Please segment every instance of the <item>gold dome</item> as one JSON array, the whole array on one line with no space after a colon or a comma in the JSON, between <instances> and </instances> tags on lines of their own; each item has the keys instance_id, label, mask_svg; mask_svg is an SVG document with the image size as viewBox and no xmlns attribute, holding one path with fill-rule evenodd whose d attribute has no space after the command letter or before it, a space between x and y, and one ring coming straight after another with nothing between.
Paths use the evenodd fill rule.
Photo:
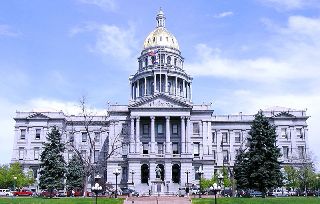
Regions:
<instances>
[{"instance_id":1,"label":"gold dome","mask_svg":"<svg viewBox=\"0 0 320 204\"><path fill-rule=\"evenodd\" d=\"M157 26L155 30L150 33L147 37L144 42L144 49L145 49L158 46L164 46L177 49L179 50L179 47L178 42L173 34L170 33L165 27L165 17L163 11L160 9L159 13L158 13L156 18L157 22Z\"/></svg>"}]
</instances>

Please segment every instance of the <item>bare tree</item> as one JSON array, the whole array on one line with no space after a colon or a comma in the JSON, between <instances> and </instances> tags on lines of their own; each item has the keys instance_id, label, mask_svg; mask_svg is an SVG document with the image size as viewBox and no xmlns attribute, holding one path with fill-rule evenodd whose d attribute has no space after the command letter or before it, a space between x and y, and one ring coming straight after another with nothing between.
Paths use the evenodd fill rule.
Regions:
<instances>
[{"instance_id":1,"label":"bare tree","mask_svg":"<svg viewBox=\"0 0 320 204\"><path fill-rule=\"evenodd\" d=\"M105 140L103 143L103 149L99 150L99 155L95 155L97 150L96 148L97 136L101 133L105 133L110 123L109 119L109 115L108 111L106 116L98 116L91 111L88 107L87 102L84 96L80 99L80 107L81 111L75 122L71 115L69 122L68 120L69 129L68 134L74 139L67 139L67 144L79 157L82 163L84 168L83 182L83 195L85 198L88 184L89 178L92 178L93 174L98 170L98 166L104 163L115 153L117 149L121 148L120 139L120 134L119 134L112 138L110 138L108 133ZM86 144L82 146L76 144L74 141L75 134L80 131L82 135L82 140L86 139ZM103 155L102 159L95 160L100 154L104 154ZM78 126L78 128L75 127Z\"/></svg>"}]
</instances>

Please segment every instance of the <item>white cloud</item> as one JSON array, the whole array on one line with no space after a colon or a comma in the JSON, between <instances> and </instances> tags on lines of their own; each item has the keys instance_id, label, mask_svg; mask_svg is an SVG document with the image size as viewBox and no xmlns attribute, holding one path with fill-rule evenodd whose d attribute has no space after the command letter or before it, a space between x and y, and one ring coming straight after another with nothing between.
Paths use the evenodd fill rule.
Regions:
<instances>
[{"instance_id":1,"label":"white cloud","mask_svg":"<svg viewBox=\"0 0 320 204\"><path fill-rule=\"evenodd\" d=\"M0 36L5 36L14 37L19 36L19 33L13 30L11 26L4 24L0 24Z\"/></svg>"},{"instance_id":2,"label":"white cloud","mask_svg":"<svg viewBox=\"0 0 320 204\"><path fill-rule=\"evenodd\" d=\"M230 11L225 11L227 12L224 12L214 15L214 18L222 18L234 15L234 13Z\"/></svg>"},{"instance_id":3,"label":"white cloud","mask_svg":"<svg viewBox=\"0 0 320 204\"><path fill-rule=\"evenodd\" d=\"M135 38L135 28L131 23L127 28L123 28L113 25L101 24L91 23L87 23L83 26L74 27L70 32L71 36L84 32L94 32L96 35L96 40L95 44L89 45L89 50L96 53L100 54L103 56L110 56L119 61L124 62L124 68L127 65L131 66L134 65L136 58L136 51L138 48L138 44Z\"/></svg>"},{"instance_id":4,"label":"white cloud","mask_svg":"<svg viewBox=\"0 0 320 204\"><path fill-rule=\"evenodd\" d=\"M274 8L283 10L284 8L285 10L300 9L309 6L319 6L318 3L320 3L316 0L258 0L261 2L266 5L274 7Z\"/></svg>"},{"instance_id":5,"label":"white cloud","mask_svg":"<svg viewBox=\"0 0 320 204\"><path fill-rule=\"evenodd\" d=\"M81 3L93 5L97 6L105 10L115 10L116 8L116 4L114 0L79 0Z\"/></svg>"}]
</instances>

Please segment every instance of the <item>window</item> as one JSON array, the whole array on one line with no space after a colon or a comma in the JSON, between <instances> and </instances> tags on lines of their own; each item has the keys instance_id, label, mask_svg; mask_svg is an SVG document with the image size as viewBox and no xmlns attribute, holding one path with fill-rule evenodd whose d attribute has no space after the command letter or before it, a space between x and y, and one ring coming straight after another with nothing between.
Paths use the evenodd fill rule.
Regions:
<instances>
[{"instance_id":1,"label":"window","mask_svg":"<svg viewBox=\"0 0 320 204\"><path fill-rule=\"evenodd\" d=\"M284 159L288 159L289 151L289 150L288 146L283 146L283 157Z\"/></svg>"},{"instance_id":2,"label":"window","mask_svg":"<svg viewBox=\"0 0 320 204\"><path fill-rule=\"evenodd\" d=\"M222 135L222 143L228 143L228 133L227 132L223 132Z\"/></svg>"},{"instance_id":3,"label":"window","mask_svg":"<svg viewBox=\"0 0 320 204\"><path fill-rule=\"evenodd\" d=\"M212 132L212 143L216 143L216 133L214 132Z\"/></svg>"},{"instance_id":4,"label":"window","mask_svg":"<svg viewBox=\"0 0 320 204\"><path fill-rule=\"evenodd\" d=\"M223 150L223 161L224 163L228 163L229 159L229 154L228 150Z\"/></svg>"},{"instance_id":5,"label":"window","mask_svg":"<svg viewBox=\"0 0 320 204\"><path fill-rule=\"evenodd\" d=\"M20 147L19 150L19 160L23 160L24 158L24 152L26 150L22 147Z\"/></svg>"},{"instance_id":6,"label":"window","mask_svg":"<svg viewBox=\"0 0 320 204\"><path fill-rule=\"evenodd\" d=\"M82 132L82 142L87 142L87 133L86 132Z\"/></svg>"},{"instance_id":7,"label":"window","mask_svg":"<svg viewBox=\"0 0 320 204\"><path fill-rule=\"evenodd\" d=\"M20 137L21 140L24 140L26 137L26 129L21 129L20 132L21 132Z\"/></svg>"},{"instance_id":8,"label":"window","mask_svg":"<svg viewBox=\"0 0 320 204\"><path fill-rule=\"evenodd\" d=\"M34 160L39 160L39 147L35 147L34 150Z\"/></svg>"},{"instance_id":9,"label":"window","mask_svg":"<svg viewBox=\"0 0 320 204\"><path fill-rule=\"evenodd\" d=\"M194 170L195 174L195 180L200 180L200 176L197 172L200 168L203 169L202 167L198 166L194 168L195 172Z\"/></svg>"},{"instance_id":10,"label":"window","mask_svg":"<svg viewBox=\"0 0 320 204\"><path fill-rule=\"evenodd\" d=\"M178 133L178 124L172 124L172 133L173 135L177 135Z\"/></svg>"},{"instance_id":11,"label":"window","mask_svg":"<svg viewBox=\"0 0 320 204\"><path fill-rule=\"evenodd\" d=\"M200 143L194 143L193 146L193 153L195 157L198 157L199 156L200 148Z\"/></svg>"},{"instance_id":12,"label":"window","mask_svg":"<svg viewBox=\"0 0 320 204\"><path fill-rule=\"evenodd\" d=\"M99 150L95 150L94 153L94 163L97 163L99 159L99 153L100 151Z\"/></svg>"},{"instance_id":13,"label":"window","mask_svg":"<svg viewBox=\"0 0 320 204\"><path fill-rule=\"evenodd\" d=\"M145 61L145 66L148 66L148 58L146 56Z\"/></svg>"},{"instance_id":14,"label":"window","mask_svg":"<svg viewBox=\"0 0 320 204\"><path fill-rule=\"evenodd\" d=\"M199 123L193 123L193 134L199 134L200 132L199 127Z\"/></svg>"},{"instance_id":15,"label":"window","mask_svg":"<svg viewBox=\"0 0 320 204\"><path fill-rule=\"evenodd\" d=\"M296 132L297 137L302 139L303 137L302 128L298 128L297 127Z\"/></svg>"},{"instance_id":16,"label":"window","mask_svg":"<svg viewBox=\"0 0 320 204\"><path fill-rule=\"evenodd\" d=\"M72 143L74 142L74 136L75 135L71 134L69 136L69 142Z\"/></svg>"},{"instance_id":17,"label":"window","mask_svg":"<svg viewBox=\"0 0 320 204\"><path fill-rule=\"evenodd\" d=\"M86 150L81 150L81 154L84 159L86 160Z\"/></svg>"},{"instance_id":18,"label":"window","mask_svg":"<svg viewBox=\"0 0 320 204\"><path fill-rule=\"evenodd\" d=\"M298 146L299 159L304 159L305 157L305 153L304 146Z\"/></svg>"},{"instance_id":19,"label":"window","mask_svg":"<svg viewBox=\"0 0 320 204\"><path fill-rule=\"evenodd\" d=\"M148 154L149 146L149 144L147 143L143 143L143 154Z\"/></svg>"},{"instance_id":20,"label":"window","mask_svg":"<svg viewBox=\"0 0 320 204\"><path fill-rule=\"evenodd\" d=\"M144 134L148 135L149 133L149 125L147 124L143 124L143 134Z\"/></svg>"},{"instance_id":21,"label":"window","mask_svg":"<svg viewBox=\"0 0 320 204\"><path fill-rule=\"evenodd\" d=\"M171 57L169 55L167 58L167 64L171 64Z\"/></svg>"},{"instance_id":22,"label":"window","mask_svg":"<svg viewBox=\"0 0 320 204\"><path fill-rule=\"evenodd\" d=\"M157 127L157 133L159 134L163 134L163 124L158 124Z\"/></svg>"},{"instance_id":23,"label":"window","mask_svg":"<svg viewBox=\"0 0 320 204\"><path fill-rule=\"evenodd\" d=\"M157 144L158 148L158 154L163 154L164 153L163 150L163 143L159 143Z\"/></svg>"},{"instance_id":24,"label":"window","mask_svg":"<svg viewBox=\"0 0 320 204\"><path fill-rule=\"evenodd\" d=\"M216 158L216 150L214 150L212 151L213 157L214 161Z\"/></svg>"},{"instance_id":25,"label":"window","mask_svg":"<svg viewBox=\"0 0 320 204\"><path fill-rule=\"evenodd\" d=\"M235 143L240 143L241 141L241 137L240 132L235 132Z\"/></svg>"},{"instance_id":26,"label":"window","mask_svg":"<svg viewBox=\"0 0 320 204\"><path fill-rule=\"evenodd\" d=\"M173 154L179 154L178 145L178 143L172 143L172 150Z\"/></svg>"},{"instance_id":27,"label":"window","mask_svg":"<svg viewBox=\"0 0 320 204\"><path fill-rule=\"evenodd\" d=\"M41 139L40 138L41 129L36 129L36 134L35 139L37 140Z\"/></svg>"},{"instance_id":28,"label":"window","mask_svg":"<svg viewBox=\"0 0 320 204\"><path fill-rule=\"evenodd\" d=\"M287 138L287 128L281 128L281 137L283 138Z\"/></svg>"},{"instance_id":29,"label":"window","mask_svg":"<svg viewBox=\"0 0 320 204\"><path fill-rule=\"evenodd\" d=\"M240 154L240 150L238 149L235 150L236 154L235 156L239 155Z\"/></svg>"},{"instance_id":30,"label":"window","mask_svg":"<svg viewBox=\"0 0 320 204\"><path fill-rule=\"evenodd\" d=\"M100 132L95 132L95 142L98 143L100 142Z\"/></svg>"},{"instance_id":31,"label":"window","mask_svg":"<svg viewBox=\"0 0 320 204\"><path fill-rule=\"evenodd\" d=\"M122 155L125 156L128 154L128 145L125 143L123 143L122 146Z\"/></svg>"}]
</instances>

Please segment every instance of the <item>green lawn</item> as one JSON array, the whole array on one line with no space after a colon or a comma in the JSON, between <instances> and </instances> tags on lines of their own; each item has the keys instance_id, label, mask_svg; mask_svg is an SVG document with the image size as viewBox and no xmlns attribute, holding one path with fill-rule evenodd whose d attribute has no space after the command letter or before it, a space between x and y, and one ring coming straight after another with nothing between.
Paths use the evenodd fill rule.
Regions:
<instances>
[{"instance_id":1,"label":"green lawn","mask_svg":"<svg viewBox=\"0 0 320 204\"><path fill-rule=\"evenodd\" d=\"M231 198L217 198L217 204L320 204L320 198L314 197L306 197L308 198L302 197L285 197L280 198ZM213 199L205 198L201 198L203 199L195 198L197 199L192 199L192 203L195 204L214 204L214 197Z\"/></svg>"},{"instance_id":2,"label":"green lawn","mask_svg":"<svg viewBox=\"0 0 320 204\"><path fill-rule=\"evenodd\" d=\"M95 198L55 198L51 199L43 198L19 198L13 197L15 198L0 198L0 204L95 204ZM120 199L104 198L98 198L98 204L122 204L124 199L118 198Z\"/></svg>"}]
</instances>

